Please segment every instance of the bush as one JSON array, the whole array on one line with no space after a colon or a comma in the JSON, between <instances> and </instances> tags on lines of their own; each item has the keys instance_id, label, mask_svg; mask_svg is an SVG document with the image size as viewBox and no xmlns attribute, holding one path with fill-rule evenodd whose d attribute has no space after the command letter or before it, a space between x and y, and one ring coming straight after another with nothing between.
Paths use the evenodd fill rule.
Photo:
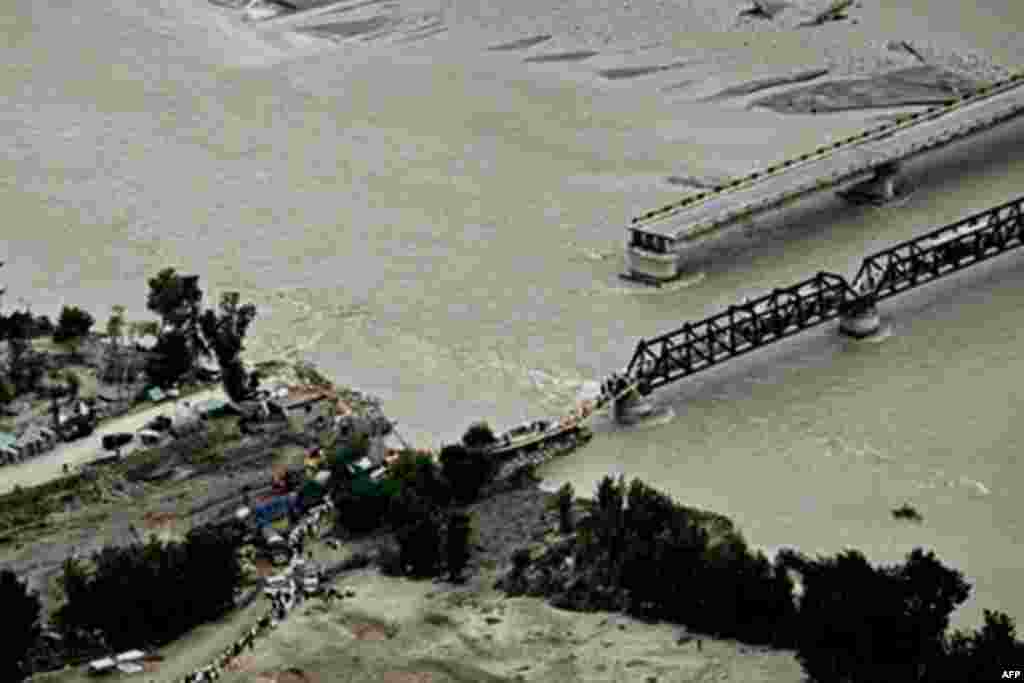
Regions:
<instances>
[{"instance_id":1,"label":"bush","mask_svg":"<svg viewBox=\"0 0 1024 683\"><path fill-rule=\"evenodd\" d=\"M87 335L95 320L89 313L77 307L64 306L61 311L57 326L53 333L53 342L62 343L78 339Z\"/></svg>"},{"instance_id":2,"label":"bush","mask_svg":"<svg viewBox=\"0 0 1024 683\"><path fill-rule=\"evenodd\" d=\"M444 524L440 511L427 500L420 497L414 491L405 489L394 501L393 517L403 520L396 530L395 536L399 546L400 564L404 572L414 577L424 578L436 576L442 564L442 531Z\"/></svg>"},{"instance_id":3,"label":"bush","mask_svg":"<svg viewBox=\"0 0 1024 683\"><path fill-rule=\"evenodd\" d=\"M788 628L794 609L791 584L786 573L773 567L761 554L751 554L739 533L725 533L712 546L705 526L719 520L684 507L635 479L627 490L624 481L605 477L600 483L589 516L580 522L575 547L577 567L586 567L585 576L591 592L603 585L625 602L628 611L638 616L659 618L755 643L774 643L784 635L779 633L780 625Z\"/></svg>"},{"instance_id":4,"label":"bush","mask_svg":"<svg viewBox=\"0 0 1024 683\"><path fill-rule=\"evenodd\" d=\"M960 572L945 567L931 554L916 548L902 565L874 569L858 551L847 551L835 557L801 561L801 573L805 590L801 602L799 628L796 635L798 660L811 678L817 681L852 680L920 680L921 672L940 660L946 650L945 633L951 612L968 597L969 587Z\"/></svg>"},{"instance_id":5,"label":"bush","mask_svg":"<svg viewBox=\"0 0 1024 683\"><path fill-rule=\"evenodd\" d=\"M234 594L243 579L235 542L227 530L215 531L201 527L189 533L184 543L163 543L155 539L147 543L118 548L106 547L92 557L93 571L87 570L84 564L75 560L65 562L62 580L66 602L57 614L57 621L66 633L101 631L110 645L118 650L136 647L143 643L165 643L202 622L215 618L234 605Z\"/></svg>"},{"instance_id":6,"label":"bush","mask_svg":"<svg viewBox=\"0 0 1024 683\"><path fill-rule=\"evenodd\" d=\"M431 457L415 451L403 451L389 469L387 478L399 484L401 490L411 489L416 495L429 501L436 507L447 507L451 502L453 493L451 484L444 477Z\"/></svg>"},{"instance_id":7,"label":"bush","mask_svg":"<svg viewBox=\"0 0 1024 683\"><path fill-rule=\"evenodd\" d=\"M25 585L12 570L0 570L0 602L4 607L4 645L0 652L0 679L7 681L21 681L28 676L27 654L39 634L40 601L36 595L29 592Z\"/></svg>"},{"instance_id":8,"label":"bush","mask_svg":"<svg viewBox=\"0 0 1024 683\"><path fill-rule=\"evenodd\" d=\"M485 448L496 442L497 439L488 423L484 421L471 424L462 438L462 444L468 449L472 450Z\"/></svg>"},{"instance_id":9,"label":"bush","mask_svg":"<svg viewBox=\"0 0 1024 683\"><path fill-rule=\"evenodd\" d=\"M460 444L443 446L440 456L442 474L451 486L452 493L456 501L461 504L468 504L477 499L482 488L495 474L494 464L485 456L471 452L464 446Z\"/></svg>"},{"instance_id":10,"label":"bush","mask_svg":"<svg viewBox=\"0 0 1024 683\"><path fill-rule=\"evenodd\" d=\"M17 390L14 384L6 378L0 377L0 404L7 404L14 400L17 396Z\"/></svg>"},{"instance_id":11,"label":"bush","mask_svg":"<svg viewBox=\"0 0 1024 683\"><path fill-rule=\"evenodd\" d=\"M451 581L459 581L470 557L471 518L467 513L456 512L449 517L445 535L446 565Z\"/></svg>"},{"instance_id":12,"label":"bush","mask_svg":"<svg viewBox=\"0 0 1024 683\"><path fill-rule=\"evenodd\" d=\"M150 383L165 389L169 388L192 370L194 364L193 353L187 336L183 333L169 332L160 336L153 348L153 355L146 361L145 372Z\"/></svg>"},{"instance_id":13,"label":"bush","mask_svg":"<svg viewBox=\"0 0 1024 683\"><path fill-rule=\"evenodd\" d=\"M559 516L559 528L561 533L566 534L571 533L574 528L573 506L574 500L574 491L572 485L568 482L558 489L556 496L556 504Z\"/></svg>"}]
</instances>

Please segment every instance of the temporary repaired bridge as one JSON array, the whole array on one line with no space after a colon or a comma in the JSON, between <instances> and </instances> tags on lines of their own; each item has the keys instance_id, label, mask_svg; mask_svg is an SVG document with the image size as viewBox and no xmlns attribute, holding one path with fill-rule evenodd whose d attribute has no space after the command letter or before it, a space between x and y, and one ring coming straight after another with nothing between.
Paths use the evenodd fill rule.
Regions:
<instances>
[{"instance_id":1,"label":"temporary repaired bridge","mask_svg":"<svg viewBox=\"0 0 1024 683\"><path fill-rule=\"evenodd\" d=\"M678 277L687 246L702 236L819 191L847 189L849 195L887 200L897 195L901 162L986 129L1024 113L1024 72L978 91L950 104L907 116L754 173L711 191L701 193L635 218L628 227L629 237L626 252L628 272L625 276L656 284Z\"/></svg>"},{"instance_id":2,"label":"temporary repaired bridge","mask_svg":"<svg viewBox=\"0 0 1024 683\"><path fill-rule=\"evenodd\" d=\"M651 391L838 317L841 332L862 338L878 331L880 324L876 303L1024 245L1024 195L1011 201L866 257L851 285L842 275L824 272L789 287L777 289L762 297L729 307L726 311L651 339L640 341L619 385L626 391L616 391L616 416L627 415L630 404Z\"/></svg>"}]
</instances>

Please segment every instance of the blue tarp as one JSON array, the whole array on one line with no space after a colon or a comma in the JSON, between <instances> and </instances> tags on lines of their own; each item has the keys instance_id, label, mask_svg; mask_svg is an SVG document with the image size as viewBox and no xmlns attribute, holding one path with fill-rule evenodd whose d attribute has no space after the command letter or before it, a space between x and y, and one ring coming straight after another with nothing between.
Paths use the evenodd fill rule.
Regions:
<instances>
[{"instance_id":1,"label":"blue tarp","mask_svg":"<svg viewBox=\"0 0 1024 683\"><path fill-rule=\"evenodd\" d=\"M290 494L285 496L281 496L254 506L251 511L253 520L256 526L263 526L288 515L294 504L294 496Z\"/></svg>"}]
</instances>

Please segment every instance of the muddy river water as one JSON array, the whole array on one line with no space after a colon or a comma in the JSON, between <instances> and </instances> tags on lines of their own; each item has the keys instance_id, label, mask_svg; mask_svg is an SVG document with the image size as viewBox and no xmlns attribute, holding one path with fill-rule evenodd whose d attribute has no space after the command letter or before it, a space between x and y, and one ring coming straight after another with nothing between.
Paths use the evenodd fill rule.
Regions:
<instances>
[{"instance_id":1,"label":"muddy river water","mask_svg":"<svg viewBox=\"0 0 1024 683\"><path fill-rule=\"evenodd\" d=\"M86 7L61 0L15 0L0 11L5 58L0 69L0 196L4 210L0 249L8 308L22 299L52 316L63 303L86 306L102 321L116 302L143 318L147 278L168 264L199 275L209 296L233 288L260 307L249 348L252 359L286 355L310 358L336 377L380 396L407 439L430 445L457 438L471 420L484 417L497 425L562 413L596 381L627 363L637 340L823 269L848 274L872 251L1021 194L1024 178L1024 121L1012 123L910 165L915 194L898 207L853 209L825 196L737 230L695 251L691 280L659 290L639 290L618 280L627 218L679 196L667 176L737 174L853 132L879 111L818 116L787 116L660 95L659 87L715 77L715 63L640 79L599 79L596 70L637 64L615 54L523 62L526 52L486 50L486 46L532 33L482 20L488 12L456 2L408 9L407 15L440 17L449 31L417 42L343 44L242 26L230 11L189 0L97 0ZM852 343L825 327L661 391L653 397L676 414L670 422L627 430L598 419L598 437L579 453L547 466L546 477L587 490L609 470L643 478L684 501L731 515L751 542L769 549L788 544L811 553L858 547L876 561L896 561L917 544L931 548L975 583L973 598L957 615L958 625L977 625L982 608L1000 609L1024 620L1024 527L1019 516L1024 485L1023 305L1024 255L1010 255L883 304L891 335L879 343ZM880 33L919 12L929 13L928 35L985 50L1009 67L1024 62L1018 31L1024 24L1024 4L990 0L988 7L920 1L865 17L859 30ZM684 35L685 50L740 49L722 63L806 61L797 41L760 48L763 34L750 33L753 48L733 37ZM888 511L906 501L925 515L921 526L894 521ZM603 48L565 43L563 52ZM666 65L688 57L659 54Z\"/></svg>"}]
</instances>

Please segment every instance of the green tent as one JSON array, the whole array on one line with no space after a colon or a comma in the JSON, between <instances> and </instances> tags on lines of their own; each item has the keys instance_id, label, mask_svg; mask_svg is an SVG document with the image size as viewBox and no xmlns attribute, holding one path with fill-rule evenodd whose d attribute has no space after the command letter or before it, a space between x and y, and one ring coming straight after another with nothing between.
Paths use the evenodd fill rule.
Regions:
<instances>
[{"instance_id":1,"label":"green tent","mask_svg":"<svg viewBox=\"0 0 1024 683\"><path fill-rule=\"evenodd\" d=\"M303 509L307 509L318 504L322 500L326 493L326 488L322 485L315 481L310 480L303 485L299 492L299 499L300 505Z\"/></svg>"},{"instance_id":2,"label":"green tent","mask_svg":"<svg viewBox=\"0 0 1024 683\"><path fill-rule=\"evenodd\" d=\"M234 410L230 403L224 400L218 399L208 399L197 403L193 406L200 416L208 418L211 417L217 417L232 413Z\"/></svg>"},{"instance_id":3,"label":"green tent","mask_svg":"<svg viewBox=\"0 0 1024 683\"><path fill-rule=\"evenodd\" d=\"M154 387L147 390L147 396L149 400L155 403L164 400L166 397L162 390L158 387Z\"/></svg>"}]
</instances>

